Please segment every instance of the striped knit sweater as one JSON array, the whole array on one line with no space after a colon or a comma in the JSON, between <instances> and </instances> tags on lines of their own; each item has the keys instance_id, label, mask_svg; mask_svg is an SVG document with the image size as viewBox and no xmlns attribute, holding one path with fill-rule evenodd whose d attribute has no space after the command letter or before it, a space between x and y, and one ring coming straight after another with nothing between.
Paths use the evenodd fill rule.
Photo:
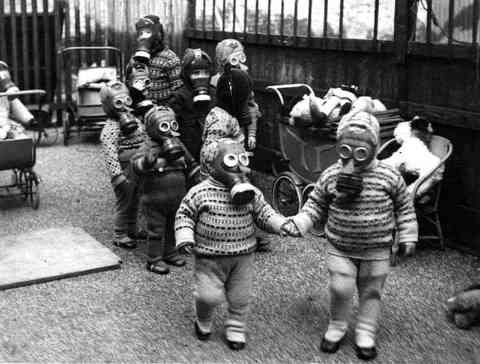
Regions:
<instances>
[{"instance_id":1,"label":"striped knit sweater","mask_svg":"<svg viewBox=\"0 0 480 364\"><path fill-rule=\"evenodd\" d=\"M181 87L183 83L181 79L181 63L179 58L172 50L165 46L161 51L153 54L149 65L149 73L151 81L151 86L149 92L149 98L159 105L166 105L170 96L175 90Z\"/></svg>"},{"instance_id":2,"label":"striped knit sweater","mask_svg":"<svg viewBox=\"0 0 480 364\"><path fill-rule=\"evenodd\" d=\"M250 253L254 251L256 246L255 229L255 223L259 228L272 232L279 233L281 225L287 220L277 213L273 209L265 200L261 191L256 188L256 195L252 203L238 206L232 204L229 189L218 181L208 178L190 189L182 201L175 218L175 235L177 248L189 244L194 244L194 250L196 254L214 256L237 255Z\"/></svg>"},{"instance_id":3,"label":"striped knit sweater","mask_svg":"<svg viewBox=\"0 0 480 364\"><path fill-rule=\"evenodd\" d=\"M103 128L100 136L107 168L109 172L114 185L120 182L116 183L117 177L121 176L125 167L124 165L128 163L131 158L142 144L146 138L146 134L142 124L138 120L138 128L131 134L127 136L121 132L119 124L116 120L109 118Z\"/></svg>"},{"instance_id":4,"label":"striped knit sweater","mask_svg":"<svg viewBox=\"0 0 480 364\"><path fill-rule=\"evenodd\" d=\"M402 177L395 169L381 162L375 161L371 168L363 172L363 189L359 196L347 203L338 202L336 198L336 181L342 167L340 161L325 170L317 182L307 201L299 213L293 219L302 234L306 233L315 223L320 222L324 224L326 237L333 246L342 251L363 251L367 249L383 248L390 247L393 242L393 229L397 229L399 243L418 242L418 227L413 202L408 193Z\"/></svg>"}]
</instances>

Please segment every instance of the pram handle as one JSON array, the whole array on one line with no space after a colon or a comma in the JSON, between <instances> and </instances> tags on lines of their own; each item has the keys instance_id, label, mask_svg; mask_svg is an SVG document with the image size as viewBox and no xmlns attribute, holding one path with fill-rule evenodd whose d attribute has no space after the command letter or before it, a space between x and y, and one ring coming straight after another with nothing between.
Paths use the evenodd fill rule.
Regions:
<instances>
[{"instance_id":1,"label":"pram handle","mask_svg":"<svg viewBox=\"0 0 480 364\"><path fill-rule=\"evenodd\" d=\"M310 94L313 95L315 94L313 90L309 85L300 83L295 83L297 84L287 84L277 85L267 86L266 89L268 90L272 90L275 92L279 99L282 106L286 105L285 104L285 101L283 96L281 92L281 90L285 89L289 89L296 88L304 87L309 90Z\"/></svg>"},{"instance_id":2,"label":"pram handle","mask_svg":"<svg viewBox=\"0 0 480 364\"><path fill-rule=\"evenodd\" d=\"M15 96L32 95L39 95L43 96L46 95L46 91L41 89L32 89L30 90L23 90L15 92L2 92L0 93L0 97L6 96L11 97Z\"/></svg>"}]
</instances>

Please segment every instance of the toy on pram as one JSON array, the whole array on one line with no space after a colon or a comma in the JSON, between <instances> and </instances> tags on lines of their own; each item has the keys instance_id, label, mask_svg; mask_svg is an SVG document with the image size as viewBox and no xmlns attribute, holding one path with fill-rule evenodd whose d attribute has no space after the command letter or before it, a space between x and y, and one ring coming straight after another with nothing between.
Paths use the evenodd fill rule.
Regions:
<instances>
[{"instance_id":1,"label":"toy on pram","mask_svg":"<svg viewBox=\"0 0 480 364\"><path fill-rule=\"evenodd\" d=\"M282 157L273 163L273 171L276 176L272 189L272 204L278 211L286 216L290 216L297 213L308 196L318 178L323 171L338 159L336 148L336 129L341 116L349 112L355 112L359 108L368 108L374 106L367 97L360 98L349 91L339 93L330 90L326 96L330 95L335 98L337 111L331 108L332 100L329 105L329 109L321 109L325 104L323 99L315 97L312 88L305 84L289 84L284 85L267 86L267 90L273 91L280 105L280 118L278 122L279 148ZM382 110L384 111L367 110L375 115L380 123L381 129L380 133L382 140L387 140L392 137L394 129L398 122L405 121L398 115L399 109ZM351 105L347 106L346 97L341 101L339 95L347 96L345 92L349 92ZM298 100L302 100L306 104L299 106L305 110L299 112ZM337 116L333 117L332 112Z\"/></svg>"}]
</instances>

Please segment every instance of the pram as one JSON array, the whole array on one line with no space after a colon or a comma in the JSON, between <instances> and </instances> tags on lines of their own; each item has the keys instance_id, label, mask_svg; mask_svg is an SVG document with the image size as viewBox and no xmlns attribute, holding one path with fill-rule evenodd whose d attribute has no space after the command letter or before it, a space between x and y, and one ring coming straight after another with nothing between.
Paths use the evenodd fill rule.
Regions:
<instances>
[{"instance_id":1,"label":"pram","mask_svg":"<svg viewBox=\"0 0 480 364\"><path fill-rule=\"evenodd\" d=\"M320 129L303 128L290 125L285 119L293 106L291 101L299 99L305 94L313 94L312 88L305 84L289 84L283 85L268 86L266 89L274 92L280 105L281 116L278 122L279 148L282 157L273 163L272 169L276 177L272 187L272 203L275 209L287 217L296 214L300 209L321 173L338 159L335 136L337 124L332 124ZM396 124L404 120L398 115L399 109L391 109L386 111L375 113L381 127L380 135L383 141L391 138Z\"/></svg>"},{"instance_id":2,"label":"pram","mask_svg":"<svg viewBox=\"0 0 480 364\"><path fill-rule=\"evenodd\" d=\"M67 114L62 117L64 140L64 145L68 145L71 129L75 126L78 133L82 132L99 131L103 128L106 118L100 99L99 91L106 82L118 79L123 80L123 61L121 52L117 47L103 46L82 46L80 47L71 47L65 48L59 51L64 65L69 65L65 73L65 86L67 97L65 110ZM108 52L113 53L112 65L106 65L106 59L102 59L97 63L87 66L76 65L73 61L72 55L77 55L81 52L95 55L101 52ZM78 85L73 85L75 76ZM76 99L70 95L77 95Z\"/></svg>"}]
</instances>

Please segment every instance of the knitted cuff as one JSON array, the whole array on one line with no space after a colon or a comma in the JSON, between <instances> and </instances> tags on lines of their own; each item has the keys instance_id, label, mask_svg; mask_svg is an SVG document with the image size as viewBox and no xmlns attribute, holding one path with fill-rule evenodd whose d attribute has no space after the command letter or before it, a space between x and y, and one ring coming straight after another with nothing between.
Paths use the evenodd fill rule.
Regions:
<instances>
[{"instance_id":1,"label":"knitted cuff","mask_svg":"<svg viewBox=\"0 0 480 364\"><path fill-rule=\"evenodd\" d=\"M269 219L267 223L268 228L272 230L274 233L279 234L281 233L281 227L289 220L283 216L279 214L273 214Z\"/></svg>"},{"instance_id":2,"label":"knitted cuff","mask_svg":"<svg viewBox=\"0 0 480 364\"><path fill-rule=\"evenodd\" d=\"M192 229L188 228L181 228L177 230L176 229L175 234L176 248L178 249L182 246L190 244L193 245L195 240L194 239L194 233Z\"/></svg>"},{"instance_id":3,"label":"knitted cuff","mask_svg":"<svg viewBox=\"0 0 480 364\"><path fill-rule=\"evenodd\" d=\"M127 179L125 175L123 174L118 174L120 175L113 176L111 180L113 187L115 187L119 185Z\"/></svg>"},{"instance_id":4,"label":"knitted cuff","mask_svg":"<svg viewBox=\"0 0 480 364\"><path fill-rule=\"evenodd\" d=\"M301 212L296 215L290 218L293 221L297 227L302 236L304 236L313 226L313 222L308 214L304 212Z\"/></svg>"}]
</instances>

